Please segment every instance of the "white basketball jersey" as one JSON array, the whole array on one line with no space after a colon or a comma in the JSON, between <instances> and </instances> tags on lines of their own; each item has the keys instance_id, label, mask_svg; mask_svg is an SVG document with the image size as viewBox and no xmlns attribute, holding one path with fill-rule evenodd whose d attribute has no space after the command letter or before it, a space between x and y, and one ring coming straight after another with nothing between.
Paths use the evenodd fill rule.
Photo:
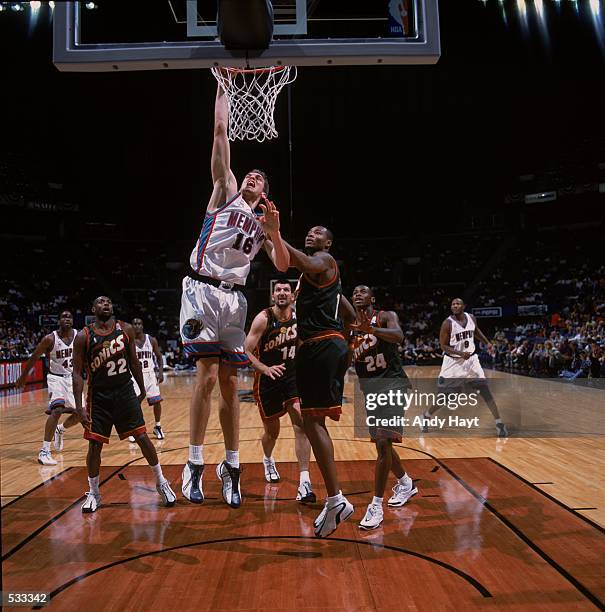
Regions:
<instances>
[{"instance_id":1,"label":"white basketball jersey","mask_svg":"<svg viewBox=\"0 0 605 612\"><path fill-rule=\"evenodd\" d=\"M190 262L191 268L197 273L222 281L245 285L250 268L250 263L264 243L265 237L264 231L255 214L238 192L231 200L215 211L206 213L201 232L195 247L191 253Z\"/></svg>"},{"instance_id":2,"label":"white basketball jersey","mask_svg":"<svg viewBox=\"0 0 605 612\"><path fill-rule=\"evenodd\" d=\"M78 332L75 328L71 342L67 344L62 340L56 330L53 332L54 338L54 344L52 349L49 354L49 369L50 373L62 376L71 376L73 371L73 343Z\"/></svg>"},{"instance_id":3,"label":"white basketball jersey","mask_svg":"<svg viewBox=\"0 0 605 612\"><path fill-rule=\"evenodd\" d=\"M466 327L462 327L458 321L452 316L449 317L451 323L450 346L456 350L465 352L474 353L475 351L474 335L475 331L475 324L472 318L466 313L464 313L466 318Z\"/></svg>"},{"instance_id":4,"label":"white basketball jersey","mask_svg":"<svg viewBox=\"0 0 605 612\"><path fill-rule=\"evenodd\" d=\"M150 338L148 334L145 334L145 341L141 349L137 344L136 347L137 357L141 365L143 373L149 372L153 372L155 367L154 356Z\"/></svg>"}]
</instances>

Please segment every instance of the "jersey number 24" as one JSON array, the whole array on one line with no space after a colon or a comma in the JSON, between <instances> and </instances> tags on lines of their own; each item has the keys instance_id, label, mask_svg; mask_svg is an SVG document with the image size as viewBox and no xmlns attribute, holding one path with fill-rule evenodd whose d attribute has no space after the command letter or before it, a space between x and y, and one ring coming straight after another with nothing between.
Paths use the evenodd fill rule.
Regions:
<instances>
[{"instance_id":1,"label":"jersey number 24","mask_svg":"<svg viewBox=\"0 0 605 612\"><path fill-rule=\"evenodd\" d=\"M381 353L374 356L370 355L365 358L366 368L368 372L372 372L379 368L383 369L387 367L386 361L383 354Z\"/></svg>"}]
</instances>

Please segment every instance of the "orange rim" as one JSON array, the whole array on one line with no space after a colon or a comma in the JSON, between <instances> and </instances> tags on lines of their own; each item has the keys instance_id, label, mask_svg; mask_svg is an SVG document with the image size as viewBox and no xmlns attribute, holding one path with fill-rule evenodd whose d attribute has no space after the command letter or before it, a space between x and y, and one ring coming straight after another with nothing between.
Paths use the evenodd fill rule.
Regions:
<instances>
[{"instance_id":1,"label":"orange rim","mask_svg":"<svg viewBox=\"0 0 605 612\"><path fill-rule=\"evenodd\" d=\"M219 70L221 69L232 73L255 74L260 74L272 72L276 72L287 68L287 66L282 65L280 66L276 66L257 68L246 69L231 67L215 67Z\"/></svg>"}]
</instances>

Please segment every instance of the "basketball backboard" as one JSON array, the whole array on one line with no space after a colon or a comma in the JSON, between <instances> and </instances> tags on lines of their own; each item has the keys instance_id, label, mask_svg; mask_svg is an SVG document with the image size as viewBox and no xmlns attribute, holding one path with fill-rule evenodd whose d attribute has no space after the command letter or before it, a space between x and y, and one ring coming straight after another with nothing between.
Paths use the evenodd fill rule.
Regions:
<instances>
[{"instance_id":1,"label":"basketball backboard","mask_svg":"<svg viewBox=\"0 0 605 612\"><path fill-rule=\"evenodd\" d=\"M269 48L261 52L227 51L217 38L216 16L217 0L169 0L154 2L130 0L128 3L100 3L92 10L87 9L84 2L59 2L55 4L54 27L54 63L62 71L154 70L204 68L215 66L254 67L276 65L309 66L379 64L428 64L437 62L440 54L439 25L437 0L274 0L274 39Z\"/></svg>"}]
</instances>

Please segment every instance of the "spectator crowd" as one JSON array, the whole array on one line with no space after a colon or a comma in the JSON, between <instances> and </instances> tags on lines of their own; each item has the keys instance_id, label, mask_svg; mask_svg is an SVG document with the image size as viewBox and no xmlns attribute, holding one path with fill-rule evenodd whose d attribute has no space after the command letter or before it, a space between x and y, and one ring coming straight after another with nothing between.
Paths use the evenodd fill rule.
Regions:
<instances>
[{"instance_id":1,"label":"spectator crowd","mask_svg":"<svg viewBox=\"0 0 605 612\"><path fill-rule=\"evenodd\" d=\"M464 265L450 264L455 252L447 256L427 242L427 259L421 267L431 273L410 284L405 267L398 263L394 243L383 244L384 261L370 255L378 250L378 245L343 241L335 255L342 264L345 292L360 282L373 285L380 308L397 311L405 334L400 350L405 365L440 364L441 358L438 335L441 323L449 314L450 299L462 296L467 288L475 289L473 305L485 307L495 305L536 306L535 310L498 319L478 319L483 331L494 340L492 349L478 348L483 364L533 376L594 377L605 375L605 274L603 238L567 236L565 241L557 231L547 239L521 237L501 263L495 262L489 272L473 285L473 278L488 258L489 241L477 239L475 252L471 241L465 240ZM33 246L14 243L11 248L19 262L0 283L0 359L26 359L43 336L55 327L45 315L57 315L65 308L72 310L77 325L83 325L92 299L101 292L112 296L117 317L126 320L141 316L148 331L157 337L170 368L187 369L179 336L180 278L183 272L182 253L145 242L119 245L73 243L63 244L61 262L54 261L52 251L42 243ZM250 317L267 304L267 275L255 261L248 297ZM417 258L408 258L417 270ZM95 260L94 273L87 262Z\"/></svg>"}]
</instances>

